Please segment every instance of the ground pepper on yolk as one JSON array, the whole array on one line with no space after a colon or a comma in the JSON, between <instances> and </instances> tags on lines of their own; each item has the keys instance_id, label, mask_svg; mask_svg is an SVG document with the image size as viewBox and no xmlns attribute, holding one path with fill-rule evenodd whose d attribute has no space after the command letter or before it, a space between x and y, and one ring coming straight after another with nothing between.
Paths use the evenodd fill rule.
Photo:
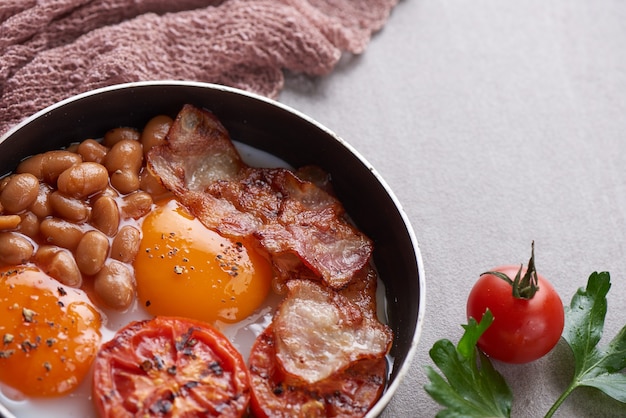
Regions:
<instances>
[{"instance_id":1,"label":"ground pepper on yolk","mask_svg":"<svg viewBox=\"0 0 626 418\"><path fill-rule=\"evenodd\" d=\"M273 270L268 260L255 251L253 244L244 240L233 240L208 229L174 199L160 203L144 220L142 226L142 239L139 251L134 263L138 297L141 304L153 315L181 316L212 323L220 322L229 323L237 322L249 316L263 303L270 289L273 276Z\"/></svg>"},{"instance_id":2,"label":"ground pepper on yolk","mask_svg":"<svg viewBox=\"0 0 626 418\"><path fill-rule=\"evenodd\" d=\"M14 268L0 270L0 381L28 396L37 397L61 396L70 392L78 386L88 372L101 340L100 330L101 316L83 291L64 286L35 267L19 266Z\"/></svg>"}]
</instances>

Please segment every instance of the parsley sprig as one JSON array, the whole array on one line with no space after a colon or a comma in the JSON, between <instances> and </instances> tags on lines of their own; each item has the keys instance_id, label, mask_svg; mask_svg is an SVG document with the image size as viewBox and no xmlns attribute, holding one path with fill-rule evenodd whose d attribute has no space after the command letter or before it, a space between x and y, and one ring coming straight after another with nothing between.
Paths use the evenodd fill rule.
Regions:
<instances>
[{"instance_id":1,"label":"parsley sprig","mask_svg":"<svg viewBox=\"0 0 626 418\"><path fill-rule=\"evenodd\" d=\"M438 340L429 353L436 366L442 371L446 378L441 377L432 367L427 366L427 374L431 382L424 388L434 400L448 408L436 414L438 418L466 417L509 417L512 403L512 393L501 374L495 369L489 360L476 346L477 341L493 321L493 315L488 309L479 324L474 318L470 318L468 325L463 326L465 331L456 347L448 340Z\"/></svg>"},{"instance_id":2,"label":"parsley sprig","mask_svg":"<svg viewBox=\"0 0 626 418\"><path fill-rule=\"evenodd\" d=\"M626 403L626 375L618 373L626 367L626 326L612 339L606 347L599 348L598 344L602 336L607 308L606 296L611 286L609 272L599 273L595 272L590 275L586 289L580 288L572 299L570 306L565 308L565 327L562 335L573 351L575 362L575 368L574 377L567 388L547 413L546 418L551 417L558 408L575 388L584 386L597 388L609 396L621 402Z\"/></svg>"},{"instance_id":3,"label":"parsley sprig","mask_svg":"<svg viewBox=\"0 0 626 418\"><path fill-rule=\"evenodd\" d=\"M425 369L430 382L424 388L433 399L445 408L437 414L437 418L470 417L510 417L513 396L504 378L493 366L488 358L477 349L476 342L493 321L493 317L488 310L479 324L471 318L456 348L449 340L444 339L436 342L430 352L430 357L446 378L429 366ZM566 389L546 414L546 418L552 417L564 401L576 388L585 386L599 389L607 395L626 404L626 375L620 372L626 368L626 326L604 347L598 347L603 331L607 308L606 296L611 286L609 272L594 272L589 277L586 288L580 288L573 297L569 306L565 306L565 326L562 336L573 352L575 363L574 376Z\"/></svg>"}]
</instances>

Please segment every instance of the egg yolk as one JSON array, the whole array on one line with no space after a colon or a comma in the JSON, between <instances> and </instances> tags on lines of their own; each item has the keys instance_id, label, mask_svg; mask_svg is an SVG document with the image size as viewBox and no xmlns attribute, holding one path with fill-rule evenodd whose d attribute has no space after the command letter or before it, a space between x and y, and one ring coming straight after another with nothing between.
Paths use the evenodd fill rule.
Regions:
<instances>
[{"instance_id":1,"label":"egg yolk","mask_svg":"<svg viewBox=\"0 0 626 418\"><path fill-rule=\"evenodd\" d=\"M219 322L234 323L248 317L263 303L270 289L273 273L269 262L255 250L252 244L244 240L232 240L208 229L173 198L162 203L144 219L142 226L142 239L140 249L134 263L138 298L150 314L187 317L213 323Z\"/></svg>"},{"instance_id":2,"label":"egg yolk","mask_svg":"<svg viewBox=\"0 0 626 418\"><path fill-rule=\"evenodd\" d=\"M102 318L83 291L65 286L34 267L19 266L11 269L5 268L0 271L0 381L16 389L26 396L37 397L49 397L63 395L75 389L88 372L95 356L101 339L100 328Z\"/></svg>"}]
</instances>

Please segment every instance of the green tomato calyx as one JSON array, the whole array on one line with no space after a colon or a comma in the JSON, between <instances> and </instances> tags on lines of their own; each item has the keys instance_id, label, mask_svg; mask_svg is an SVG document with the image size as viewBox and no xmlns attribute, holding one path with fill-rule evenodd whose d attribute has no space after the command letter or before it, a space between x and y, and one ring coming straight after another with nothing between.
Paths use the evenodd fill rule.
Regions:
<instances>
[{"instance_id":1,"label":"green tomato calyx","mask_svg":"<svg viewBox=\"0 0 626 418\"><path fill-rule=\"evenodd\" d=\"M531 256L528 262L528 267L524 275L522 277L523 265L522 263L514 279L512 279L504 273L496 271L491 271L480 274L481 276L489 274L493 275L509 283L512 287L513 298L531 300L539 289L537 273L535 268L534 253L534 241L532 241L531 248Z\"/></svg>"}]
</instances>

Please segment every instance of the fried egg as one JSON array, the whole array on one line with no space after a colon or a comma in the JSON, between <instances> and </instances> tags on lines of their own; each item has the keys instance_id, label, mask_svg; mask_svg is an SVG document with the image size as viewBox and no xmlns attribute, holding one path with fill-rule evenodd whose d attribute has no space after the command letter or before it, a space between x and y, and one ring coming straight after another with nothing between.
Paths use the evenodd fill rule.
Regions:
<instances>
[{"instance_id":1,"label":"fried egg","mask_svg":"<svg viewBox=\"0 0 626 418\"><path fill-rule=\"evenodd\" d=\"M217 321L228 323L238 322L250 316L264 301L270 289L273 274L270 263L255 250L253 243L242 239L234 240L206 228L173 198L162 202L144 219L142 227L143 235L139 251L134 263L138 298L148 312L154 315L178 316L201 320L213 324Z\"/></svg>"}]
</instances>

